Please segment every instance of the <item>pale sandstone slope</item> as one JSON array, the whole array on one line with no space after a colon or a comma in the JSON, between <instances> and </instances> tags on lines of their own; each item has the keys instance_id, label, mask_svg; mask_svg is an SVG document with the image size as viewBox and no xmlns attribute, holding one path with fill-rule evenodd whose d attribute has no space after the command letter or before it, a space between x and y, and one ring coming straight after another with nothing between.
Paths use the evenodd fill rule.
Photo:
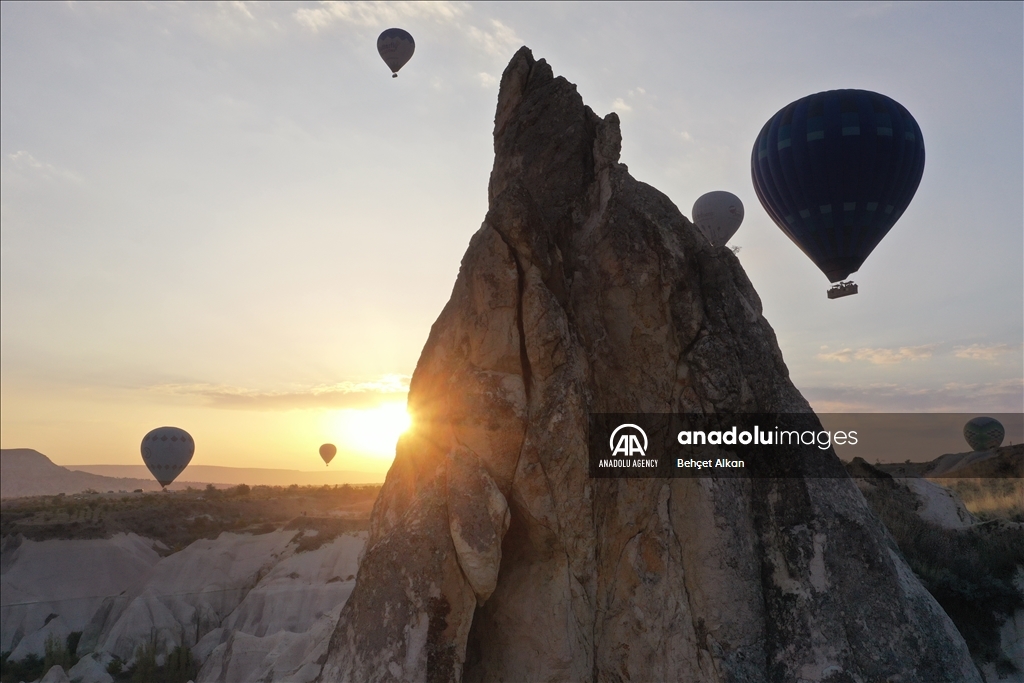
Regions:
<instances>
[{"instance_id":1,"label":"pale sandstone slope","mask_svg":"<svg viewBox=\"0 0 1024 683\"><path fill-rule=\"evenodd\" d=\"M113 655L132 663L140 645L155 641L158 663L177 645L189 646L202 668L202 680L231 680L246 683L258 672L260 681L270 672L275 680L310 681L319 674L327 645L342 606L352 590L366 533L343 534L314 549L300 552L295 531L283 530L260 535L223 533L216 539L201 539L181 551L161 558L152 540L120 533L109 539L31 541L15 536L5 537L0 568L0 641L16 662L31 654L42 656L49 636L63 642L71 631L83 632L76 653L83 657L72 679L89 672L108 679L103 672Z\"/></svg>"},{"instance_id":2,"label":"pale sandstone slope","mask_svg":"<svg viewBox=\"0 0 1024 683\"><path fill-rule=\"evenodd\" d=\"M160 559L151 541L133 534L117 534L109 539L32 541L17 537L5 537L3 547L3 562L0 568L0 649L11 653L12 662L31 654L42 655L47 637L54 637L62 641L72 632L85 630L93 616L108 596L130 593L143 586Z\"/></svg>"}]
</instances>

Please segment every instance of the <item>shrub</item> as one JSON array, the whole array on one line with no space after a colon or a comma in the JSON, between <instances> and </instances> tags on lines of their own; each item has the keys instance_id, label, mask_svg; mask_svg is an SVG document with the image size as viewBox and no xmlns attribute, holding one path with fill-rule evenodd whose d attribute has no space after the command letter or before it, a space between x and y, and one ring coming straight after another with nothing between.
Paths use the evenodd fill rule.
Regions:
<instances>
[{"instance_id":1,"label":"shrub","mask_svg":"<svg viewBox=\"0 0 1024 683\"><path fill-rule=\"evenodd\" d=\"M179 645L172 650L169 654L164 669L164 673L163 680L167 683L186 683L187 681L194 680L198 673L198 667L193 657L189 648L183 645Z\"/></svg>"},{"instance_id":2,"label":"shrub","mask_svg":"<svg viewBox=\"0 0 1024 683\"><path fill-rule=\"evenodd\" d=\"M5 652L0 659L0 680L4 683L16 683L22 681L34 681L42 677L45 672L43 659L34 654L30 654L20 661L13 661L9 660L10 652Z\"/></svg>"},{"instance_id":3,"label":"shrub","mask_svg":"<svg viewBox=\"0 0 1024 683\"><path fill-rule=\"evenodd\" d=\"M107 673L116 678L120 676L124 670L124 663L120 658L115 656L108 664L106 668Z\"/></svg>"},{"instance_id":4,"label":"shrub","mask_svg":"<svg viewBox=\"0 0 1024 683\"><path fill-rule=\"evenodd\" d=\"M66 639L66 647L69 654L73 660L77 661L76 653L78 642L79 644L83 631L70 632Z\"/></svg>"},{"instance_id":5,"label":"shrub","mask_svg":"<svg viewBox=\"0 0 1024 683\"><path fill-rule=\"evenodd\" d=\"M59 664L66 672L72 665L72 658L68 650L66 643L56 636L51 633L47 638L44 644L44 673L54 666Z\"/></svg>"},{"instance_id":6,"label":"shrub","mask_svg":"<svg viewBox=\"0 0 1024 683\"><path fill-rule=\"evenodd\" d=\"M910 567L958 628L975 660L980 663L994 662L1001 671L1013 666L1001 653L999 629L1016 609L1024 608L1024 600L1012 582L1018 566L1024 565L1024 536L1019 529L1004 523L992 522L965 529L946 529L925 521L914 511L918 500L906 489L896 483L876 480L865 494L870 506L889 530Z\"/></svg>"},{"instance_id":7,"label":"shrub","mask_svg":"<svg viewBox=\"0 0 1024 683\"><path fill-rule=\"evenodd\" d=\"M131 680L135 683L155 683L157 676L156 653L155 641L151 641L138 646L136 653L136 658L132 673Z\"/></svg>"}]
</instances>

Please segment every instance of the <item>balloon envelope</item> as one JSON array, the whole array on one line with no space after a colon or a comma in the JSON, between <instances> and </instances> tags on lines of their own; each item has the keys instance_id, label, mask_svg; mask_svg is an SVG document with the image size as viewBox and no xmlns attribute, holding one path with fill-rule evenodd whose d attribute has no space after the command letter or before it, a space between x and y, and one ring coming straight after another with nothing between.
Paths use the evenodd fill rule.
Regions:
<instances>
[{"instance_id":1,"label":"balloon envelope","mask_svg":"<svg viewBox=\"0 0 1024 683\"><path fill-rule=\"evenodd\" d=\"M336 454L337 450L336 446L328 443L329 444L323 444L319 449L319 453L326 464L329 464Z\"/></svg>"},{"instance_id":2,"label":"balloon envelope","mask_svg":"<svg viewBox=\"0 0 1024 683\"><path fill-rule=\"evenodd\" d=\"M141 451L144 462L156 480L164 487L168 486L184 469L188 465L194 454L195 444L191 436L181 428L164 426L153 430L146 434L141 443Z\"/></svg>"},{"instance_id":3,"label":"balloon envelope","mask_svg":"<svg viewBox=\"0 0 1024 683\"><path fill-rule=\"evenodd\" d=\"M882 94L860 90L835 90L807 96L784 107L764 125L755 142L751 159L752 180L759 200L779 228L835 283L855 272L901 216L915 194L923 174L925 159L923 138L917 122L903 106Z\"/></svg>"},{"instance_id":4,"label":"balloon envelope","mask_svg":"<svg viewBox=\"0 0 1024 683\"><path fill-rule=\"evenodd\" d=\"M703 195L695 202L692 212L693 222L711 243L715 246L724 246L736 232L743 220L744 210L741 200L731 193L723 191L714 191Z\"/></svg>"},{"instance_id":5,"label":"balloon envelope","mask_svg":"<svg viewBox=\"0 0 1024 683\"><path fill-rule=\"evenodd\" d=\"M386 64L392 71L394 76L397 77L397 73L411 58L415 50L415 43L411 34L402 29L396 28L389 28L381 33L377 41L377 48L380 55Z\"/></svg>"},{"instance_id":6,"label":"balloon envelope","mask_svg":"<svg viewBox=\"0 0 1024 683\"><path fill-rule=\"evenodd\" d=\"M996 419L989 417L977 417L967 422L964 427L964 438L974 451L984 451L999 447L1004 439L1005 433L1003 425Z\"/></svg>"}]
</instances>

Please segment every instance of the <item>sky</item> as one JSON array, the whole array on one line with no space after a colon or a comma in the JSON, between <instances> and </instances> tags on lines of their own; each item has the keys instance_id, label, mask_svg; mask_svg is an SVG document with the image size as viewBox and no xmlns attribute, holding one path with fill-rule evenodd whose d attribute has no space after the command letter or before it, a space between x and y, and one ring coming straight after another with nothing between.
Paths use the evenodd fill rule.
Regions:
<instances>
[{"instance_id":1,"label":"sky","mask_svg":"<svg viewBox=\"0 0 1024 683\"><path fill-rule=\"evenodd\" d=\"M723 188L741 197L746 220L731 242L763 302L795 384L820 412L1022 412L1024 399L1024 7L1021 3L249 3L1 3L0 11L0 446L35 448L63 465L139 463L139 441L149 429L168 424L186 428L197 441L196 464L316 469L320 443L338 443L337 468L384 472L390 463L408 383L431 325L450 295L461 257L485 215L498 81L510 57L523 44L573 83L599 116L615 110L622 120L622 159L634 177L663 191L687 215L699 195ZM826 278L773 224L754 195L749 168L752 144L763 123L786 104L808 94L840 87L883 92L908 108L923 130L927 156L923 181L909 209L856 275L859 295L828 301ZM376 36L391 25L407 29L416 38L416 54L394 80L375 51Z\"/></svg>"}]
</instances>

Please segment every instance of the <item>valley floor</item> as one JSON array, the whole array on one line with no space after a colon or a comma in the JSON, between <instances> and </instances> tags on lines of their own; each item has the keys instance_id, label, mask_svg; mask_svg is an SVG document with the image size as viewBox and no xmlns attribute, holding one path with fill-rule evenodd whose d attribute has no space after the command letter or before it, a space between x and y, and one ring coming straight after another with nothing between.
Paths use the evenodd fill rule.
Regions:
<instances>
[{"instance_id":1,"label":"valley floor","mask_svg":"<svg viewBox=\"0 0 1024 683\"><path fill-rule=\"evenodd\" d=\"M15 499L2 502L0 558L0 648L3 652L3 681L37 680L46 673L45 683L112 683L118 680L222 682L313 681L318 677L342 609L354 586L378 487L238 487L232 489L116 495L89 494ZM970 502L987 499L1021 480L971 479L944 487L923 477L894 475L859 460L847 466L874 512L884 522L915 573L956 623L988 681L1018 681L1024 670L1024 525L1017 521L1024 503L1012 495L1009 510L965 505L956 490L962 489Z\"/></svg>"}]
</instances>

